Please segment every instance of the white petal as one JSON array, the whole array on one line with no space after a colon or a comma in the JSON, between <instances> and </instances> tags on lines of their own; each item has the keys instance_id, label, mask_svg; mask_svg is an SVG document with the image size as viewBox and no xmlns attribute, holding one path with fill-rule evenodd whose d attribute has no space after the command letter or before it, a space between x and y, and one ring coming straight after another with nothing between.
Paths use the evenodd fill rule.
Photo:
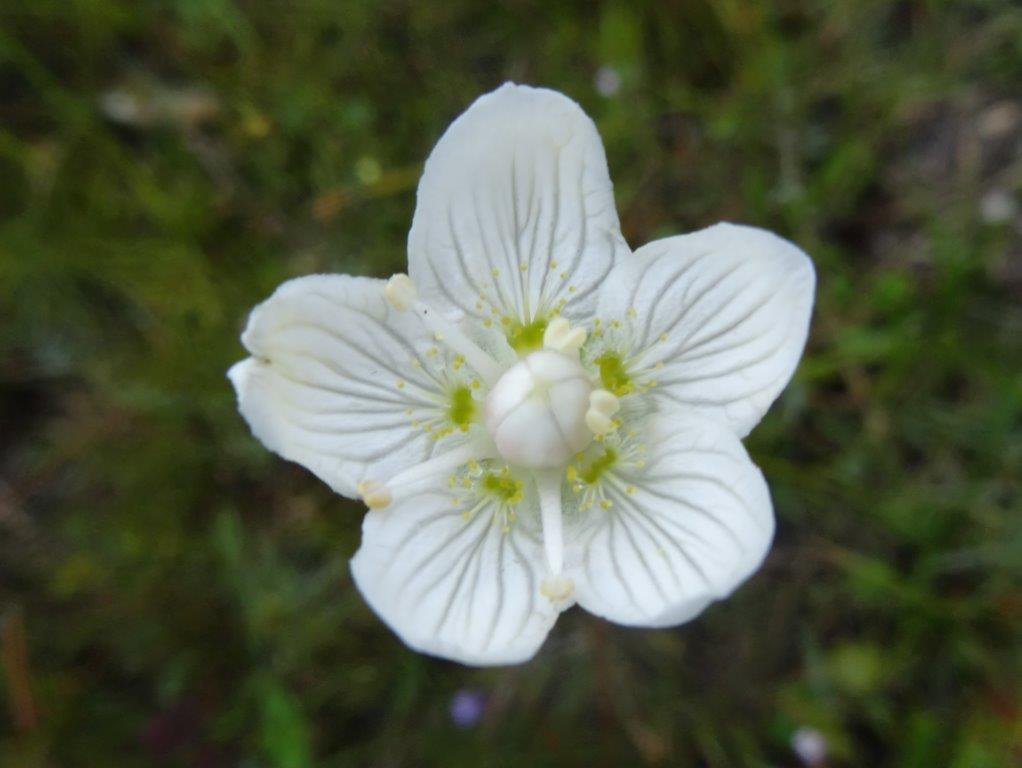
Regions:
<instances>
[{"instance_id":1,"label":"white petal","mask_svg":"<svg viewBox=\"0 0 1022 768\"><path fill-rule=\"evenodd\" d=\"M253 356L234 366L228 374L237 391L240 409L256 437L281 456L304 465L342 495L357 496L355 486L368 475L380 481L451 446L462 437L459 433L437 441L412 424L443 417L448 401L438 369L445 357L413 313L395 311L384 298L385 281L362 278L317 275L286 282L267 300L253 310L241 341ZM473 373L462 366L458 375L467 379Z\"/></svg>"},{"instance_id":2,"label":"white petal","mask_svg":"<svg viewBox=\"0 0 1022 768\"><path fill-rule=\"evenodd\" d=\"M603 146L594 125L577 104L555 91L508 84L481 97L446 130L427 161L418 190L417 206L409 239L409 270L424 295L474 317L528 323L566 302L562 313L570 317L588 314L595 305L595 292L619 255L629 252L620 232Z\"/></svg>"},{"instance_id":3,"label":"white petal","mask_svg":"<svg viewBox=\"0 0 1022 768\"><path fill-rule=\"evenodd\" d=\"M614 469L604 486L611 507L594 506L570 517L571 527L564 535L577 543L571 556L579 606L621 624L658 627L680 624L699 614L709 603L727 596L759 566L769 547L774 528L770 495L760 472L749 459L739 440L724 426L695 416L665 424L659 419L648 444L648 460L644 467Z\"/></svg>"},{"instance_id":4,"label":"white petal","mask_svg":"<svg viewBox=\"0 0 1022 768\"><path fill-rule=\"evenodd\" d=\"M438 476L435 489L411 496L382 511L371 511L364 519L362 545L351 563L352 574L364 597L381 618L413 649L472 665L516 664L533 657L557 618L560 608L539 592L545 570L534 492L516 507L518 515L506 533L502 531L502 519L494 502L481 507L466 520L448 492L440 490L446 479Z\"/></svg>"},{"instance_id":5,"label":"white petal","mask_svg":"<svg viewBox=\"0 0 1022 768\"><path fill-rule=\"evenodd\" d=\"M618 266L601 291L599 317L621 319L631 346L630 354L639 358L629 371L657 382L650 392L661 404L697 408L726 421L742 437L756 425L792 376L806 342L816 279L810 258L791 243L762 229L723 223L688 235L669 238L648 244Z\"/></svg>"}]
</instances>

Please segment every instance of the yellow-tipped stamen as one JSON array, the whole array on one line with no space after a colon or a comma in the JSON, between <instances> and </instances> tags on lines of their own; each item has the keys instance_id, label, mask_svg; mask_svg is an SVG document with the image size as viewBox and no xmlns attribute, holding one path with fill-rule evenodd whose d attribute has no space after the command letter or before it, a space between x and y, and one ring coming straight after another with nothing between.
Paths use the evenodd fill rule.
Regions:
<instances>
[{"instance_id":1,"label":"yellow-tipped stamen","mask_svg":"<svg viewBox=\"0 0 1022 768\"><path fill-rule=\"evenodd\" d=\"M468 364L490 385L496 382L503 371L499 365L484 351L470 339L454 324L442 317L440 313L419 300L413 304L413 309L426 327L433 331L434 338L465 358Z\"/></svg>"},{"instance_id":2,"label":"yellow-tipped stamen","mask_svg":"<svg viewBox=\"0 0 1022 768\"><path fill-rule=\"evenodd\" d=\"M563 575L545 577L541 582L539 590L541 594L548 598L551 602L555 603L562 602L570 598L574 592L574 583L571 578Z\"/></svg>"},{"instance_id":3,"label":"yellow-tipped stamen","mask_svg":"<svg viewBox=\"0 0 1022 768\"><path fill-rule=\"evenodd\" d=\"M418 298L418 292L416 286L407 274L399 273L392 276L388 281L384 291L388 303L395 309L400 312L406 311L412 307Z\"/></svg>"},{"instance_id":4,"label":"yellow-tipped stamen","mask_svg":"<svg viewBox=\"0 0 1022 768\"><path fill-rule=\"evenodd\" d=\"M585 341L587 334L584 328L578 326L572 327L567 319L559 316L550 321L544 333L543 343L545 348L551 349L565 354L578 353Z\"/></svg>"},{"instance_id":5,"label":"yellow-tipped stamen","mask_svg":"<svg viewBox=\"0 0 1022 768\"><path fill-rule=\"evenodd\" d=\"M585 418L586 424L593 433L598 436L607 434L615 429L615 423L611 418L596 410L590 409L586 414Z\"/></svg>"},{"instance_id":6,"label":"yellow-tipped stamen","mask_svg":"<svg viewBox=\"0 0 1022 768\"><path fill-rule=\"evenodd\" d=\"M491 386L499 377L502 371L499 365L484 351L470 339L454 324L445 319L441 314L419 299L417 287L407 274L399 273L391 277L384 290L385 296L389 304L398 311L413 310L423 323L433 334L435 340L444 344L466 361Z\"/></svg>"},{"instance_id":7,"label":"yellow-tipped stamen","mask_svg":"<svg viewBox=\"0 0 1022 768\"><path fill-rule=\"evenodd\" d=\"M424 481L430 481L438 475L443 475L467 463L492 457L496 455L486 440L470 440L464 444L436 456L399 473L386 482L373 479L368 479L358 484L357 489L364 502L372 509L381 509L390 505L394 499L411 490Z\"/></svg>"},{"instance_id":8,"label":"yellow-tipped stamen","mask_svg":"<svg viewBox=\"0 0 1022 768\"><path fill-rule=\"evenodd\" d=\"M620 409L619 399L612 393L604 389L598 389L591 392L589 398L589 408L585 417L586 424L595 435L603 435L617 428L617 422L612 418Z\"/></svg>"},{"instance_id":9,"label":"yellow-tipped stamen","mask_svg":"<svg viewBox=\"0 0 1022 768\"><path fill-rule=\"evenodd\" d=\"M363 501L371 510L377 510L387 508L392 502L393 498L391 492L387 486L380 482L375 480L367 480L357 484L357 490Z\"/></svg>"}]
</instances>

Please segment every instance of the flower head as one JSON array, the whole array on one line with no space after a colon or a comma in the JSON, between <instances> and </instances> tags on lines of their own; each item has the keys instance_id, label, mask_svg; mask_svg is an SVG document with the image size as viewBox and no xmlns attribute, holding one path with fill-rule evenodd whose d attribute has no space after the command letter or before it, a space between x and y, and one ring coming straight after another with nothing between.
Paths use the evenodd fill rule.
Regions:
<instances>
[{"instance_id":1,"label":"flower head","mask_svg":"<svg viewBox=\"0 0 1022 768\"><path fill-rule=\"evenodd\" d=\"M806 341L815 277L809 258L792 244L763 230L727 224L657 241L631 253L621 235L603 149L594 125L574 102L553 91L508 84L478 99L443 135L424 167L409 239L409 272L384 280L321 274L287 282L253 311L242 339L251 356L230 370L242 413L265 446L311 470L340 494L363 499L369 508L351 573L366 600L406 643L423 652L480 665L522 662L536 653L560 612L574 604L623 625L670 626L689 620L734 589L760 565L772 538L773 519L768 487L740 444L790 379Z\"/></svg>"},{"instance_id":2,"label":"flower head","mask_svg":"<svg viewBox=\"0 0 1022 768\"><path fill-rule=\"evenodd\" d=\"M470 728L479 723L485 713L486 705L486 697L484 693L475 689L460 689L452 696L449 706L449 712L452 722L459 728Z\"/></svg>"}]
</instances>

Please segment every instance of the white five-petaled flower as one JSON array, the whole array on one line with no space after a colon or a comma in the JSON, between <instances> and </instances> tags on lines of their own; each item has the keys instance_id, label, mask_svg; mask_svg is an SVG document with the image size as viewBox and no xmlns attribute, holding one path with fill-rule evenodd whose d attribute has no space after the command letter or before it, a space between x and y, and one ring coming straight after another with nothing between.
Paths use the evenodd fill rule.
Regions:
<instances>
[{"instance_id":1,"label":"white five-petaled flower","mask_svg":"<svg viewBox=\"0 0 1022 768\"><path fill-rule=\"evenodd\" d=\"M478 99L444 134L425 165L408 243L409 274L385 280L322 274L289 281L253 311L242 339L251 356L230 369L242 413L259 439L271 450L308 468L342 495L362 498L369 507L351 573L367 601L406 643L417 650L471 664L510 664L531 658L561 612L574 604L621 624L656 627L682 624L731 592L760 565L775 528L768 488L741 443L791 377L806 341L815 275L809 258L793 244L763 230L727 224L653 242L632 253L621 236L604 151L594 124L572 100L552 91L508 84Z\"/></svg>"}]
</instances>

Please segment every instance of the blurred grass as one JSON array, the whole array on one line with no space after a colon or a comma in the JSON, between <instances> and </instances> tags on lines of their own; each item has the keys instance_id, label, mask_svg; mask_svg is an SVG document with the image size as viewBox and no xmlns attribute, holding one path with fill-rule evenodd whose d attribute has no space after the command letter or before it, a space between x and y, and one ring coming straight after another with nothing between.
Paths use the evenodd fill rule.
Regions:
<instances>
[{"instance_id":1,"label":"blurred grass","mask_svg":"<svg viewBox=\"0 0 1022 768\"><path fill-rule=\"evenodd\" d=\"M828 739L831 766L994 768L1022 764L1022 217L1022 8L1007 0L822 1L509 4L218 0L39 0L0 7L0 680L8 711L0 723L0 766L108 766L687 765L713 767L798 765L788 742L797 727L817 728ZM559 88L583 103L603 132L625 233L631 245L729 218L768 227L795 239L815 257L820 285L810 349L794 382L748 443L771 483L779 520L778 540L761 574L694 624L670 631L623 630L574 611L563 618L537 659L523 668L475 671L409 653L366 608L346 573L359 536L359 507L333 496L308 473L273 458L247 434L223 373L243 353L237 338L247 310L284 279L320 270L385 275L402 268L419 166L445 125L477 95L508 78ZM474 730L457 730L446 712L453 692L480 688L489 698L485 718ZM601 70L617 75L619 91L601 96L595 85Z\"/></svg>"}]
</instances>

